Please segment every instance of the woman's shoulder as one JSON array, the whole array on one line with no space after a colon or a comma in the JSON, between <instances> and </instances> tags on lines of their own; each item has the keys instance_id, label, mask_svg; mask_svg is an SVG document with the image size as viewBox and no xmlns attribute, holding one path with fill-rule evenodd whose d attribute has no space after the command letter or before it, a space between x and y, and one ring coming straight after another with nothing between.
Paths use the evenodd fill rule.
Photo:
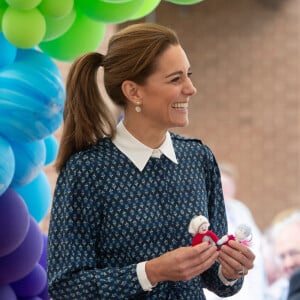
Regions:
<instances>
[{"instance_id":1,"label":"woman's shoulder","mask_svg":"<svg viewBox=\"0 0 300 300\"><path fill-rule=\"evenodd\" d=\"M195 137L191 137L173 133L170 133L173 144L175 149L179 151L181 150L186 152L187 151L199 153L199 154L211 156L212 155L212 151L211 150L207 145L203 143L201 139Z\"/></svg>"},{"instance_id":2,"label":"woman's shoulder","mask_svg":"<svg viewBox=\"0 0 300 300\"><path fill-rule=\"evenodd\" d=\"M75 153L71 156L67 163L67 165L78 165L90 165L95 163L95 161L99 161L103 160L107 160L107 154L112 151L113 147L113 145L110 139L106 138L105 138L98 141L94 144L88 147L88 148Z\"/></svg>"}]
</instances>

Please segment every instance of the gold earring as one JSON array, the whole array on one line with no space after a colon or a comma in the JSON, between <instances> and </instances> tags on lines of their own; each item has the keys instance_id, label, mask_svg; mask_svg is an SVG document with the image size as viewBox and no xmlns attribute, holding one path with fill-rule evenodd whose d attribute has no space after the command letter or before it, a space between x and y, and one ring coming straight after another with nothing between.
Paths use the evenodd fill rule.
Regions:
<instances>
[{"instance_id":1,"label":"gold earring","mask_svg":"<svg viewBox=\"0 0 300 300\"><path fill-rule=\"evenodd\" d=\"M135 111L139 113L141 112L141 109L142 111L140 104L141 106L141 102L136 102Z\"/></svg>"}]
</instances>

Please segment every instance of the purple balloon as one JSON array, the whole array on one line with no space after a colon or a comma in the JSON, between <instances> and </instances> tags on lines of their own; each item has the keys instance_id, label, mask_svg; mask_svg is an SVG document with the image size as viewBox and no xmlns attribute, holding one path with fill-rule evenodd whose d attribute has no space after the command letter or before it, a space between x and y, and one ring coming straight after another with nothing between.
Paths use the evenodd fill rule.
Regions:
<instances>
[{"instance_id":1,"label":"purple balloon","mask_svg":"<svg viewBox=\"0 0 300 300\"><path fill-rule=\"evenodd\" d=\"M24 240L29 228L30 221L30 217L27 206L21 196L12 189L8 188L0 197L0 258L7 255L12 252L19 247Z\"/></svg>"},{"instance_id":2,"label":"purple balloon","mask_svg":"<svg viewBox=\"0 0 300 300\"><path fill-rule=\"evenodd\" d=\"M46 300L50 300L50 297L48 293L48 285L46 282L46 285L43 291L38 295L41 299Z\"/></svg>"},{"instance_id":3,"label":"purple balloon","mask_svg":"<svg viewBox=\"0 0 300 300\"><path fill-rule=\"evenodd\" d=\"M47 235L43 233L42 236L43 234L43 250L41 256L39 260L39 264L46 270L47 268L47 249L48 237Z\"/></svg>"},{"instance_id":4,"label":"purple balloon","mask_svg":"<svg viewBox=\"0 0 300 300\"><path fill-rule=\"evenodd\" d=\"M21 279L15 282L11 283L11 286L18 297L32 297L36 296L40 293L42 292L46 285L47 278L45 269L39 264L36 264L32 271L27 275Z\"/></svg>"},{"instance_id":5,"label":"purple balloon","mask_svg":"<svg viewBox=\"0 0 300 300\"><path fill-rule=\"evenodd\" d=\"M39 261L39 263L45 270L46 272L47 268L47 258L48 240L48 235L43 233L43 251ZM48 293L48 285L46 281L46 284L43 290L38 296L44 300L50 300L50 297Z\"/></svg>"},{"instance_id":6,"label":"purple balloon","mask_svg":"<svg viewBox=\"0 0 300 300\"><path fill-rule=\"evenodd\" d=\"M13 282L18 280L29 274L36 264L40 258L42 253L43 241L42 234L39 227L37 222L31 217L29 229L26 236L24 240L18 248L11 253L7 255L0 258L0 284L5 284Z\"/></svg>"},{"instance_id":7,"label":"purple balloon","mask_svg":"<svg viewBox=\"0 0 300 300\"><path fill-rule=\"evenodd\" d=\"M38 296L33 296L35 297L28 297L22 298L24 297L20 298L19 296L18 300L44 300Z\"/></svg>"},{"instance_id":8,"label":"purple balloon","mask_svg":"<svg viewBox=\"0 0 300 300\"><path fill-rule=\"evenodd\" d=\"M7 300L17 300L17 298L12 288L8 285L0 285L0 299Z\"/></svg>"}]
</instances>

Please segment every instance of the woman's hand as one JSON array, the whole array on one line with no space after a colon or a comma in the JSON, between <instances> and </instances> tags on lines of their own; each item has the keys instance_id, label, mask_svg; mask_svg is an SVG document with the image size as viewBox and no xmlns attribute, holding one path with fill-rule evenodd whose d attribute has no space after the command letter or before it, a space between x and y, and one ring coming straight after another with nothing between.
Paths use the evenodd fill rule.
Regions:
<instances>
[{"instance_id":1,"label":"woman's hand","mask_svg":"<svg viewBox=\"0 0 300 300\"><path fill-rule=\"evenodd\" d=\"M151 260L146 263L146 273L148 278L152 285L154 285L161 281L174 281L189 280L193 278L202 273L211 267L217 259L219 255L216 247L209 245L206 241L193 247L182 247L166 253L156 258Z\"/></svg>"},{"instance_id":2,"label":"woman's hand","mask_svg":"<svg viewBox=\"0 0 300 300\"><path fill-rule=\"evenodd\" d=\"M221 247L218 259L219 262L222 266L222 273L226 279L238 279L248 274L248 271L253 268L253 264L254 262L255 256L251 250L247 247L236 241L231 240L233 241L229 241L228 246L224 245Z\"/></svg>"}]
</instances>

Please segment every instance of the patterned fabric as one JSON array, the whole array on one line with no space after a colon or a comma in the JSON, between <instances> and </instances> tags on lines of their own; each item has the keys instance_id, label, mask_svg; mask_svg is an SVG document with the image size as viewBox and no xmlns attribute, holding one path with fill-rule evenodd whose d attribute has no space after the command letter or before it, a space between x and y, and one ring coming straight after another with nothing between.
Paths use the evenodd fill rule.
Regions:
<instances>
[{"instance_id":1,"label":"patterned fabric","mask_svg":"<svg viewBox=\"0 0 300 300\"><path fill-rule=\"evenodd\" d=\"M203 214L210 220L210 229L220 237L227 233L227 227L219 171L213 155L209 149L198 140L186 138L172 134L172 140L179 164L173 163L163 155L159 158L151 158L141 173L128 158L116 148L110 139L105 138L89 149L73 155L58 177L52 208L49 232L48 267L49 293L54 300L141 299L169 299L196 300L206 299L201 288L205 287L222 296L228 296L237 292L243 283L241 279L232 287L223 286L217 274L217 264L193 280L181 282L161 282L150 292L144 292L137 279L136 268L137 263L157 257L166 252L182 246L191 245L192 236L188 232L188 225L193 216Z\"/></svg>"}]
</instances>

